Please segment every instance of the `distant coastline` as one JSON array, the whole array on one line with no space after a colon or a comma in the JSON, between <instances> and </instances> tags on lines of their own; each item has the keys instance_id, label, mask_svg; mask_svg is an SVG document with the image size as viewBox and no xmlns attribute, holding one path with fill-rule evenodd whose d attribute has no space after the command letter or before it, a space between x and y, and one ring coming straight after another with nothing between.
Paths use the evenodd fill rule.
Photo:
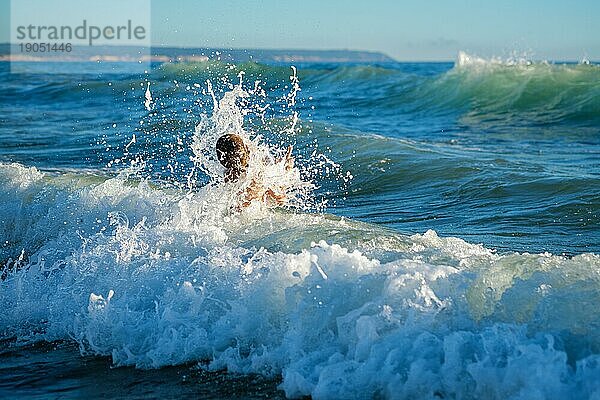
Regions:
<instances>
[{"instance_id":1,"label":"distant coastline","mask_svg":"<svg viewBox=\"0 0 600 400\"><path fill-rule=\"evenodd\" d=\"M394 62L394 59L380 52L349 50L299 50L277 49L228 49L206 48L168 47L157 46L149 48L145 47L121 46L77 46L77 50L70 53L21 53L17 44L0 43L0 61L47 62L96 62L100 61L111 62L200 62L215 59L228 62L245 62L249 61L264 62L321 62L344 63L381 63Z\"/></svg>"}]
</instances>

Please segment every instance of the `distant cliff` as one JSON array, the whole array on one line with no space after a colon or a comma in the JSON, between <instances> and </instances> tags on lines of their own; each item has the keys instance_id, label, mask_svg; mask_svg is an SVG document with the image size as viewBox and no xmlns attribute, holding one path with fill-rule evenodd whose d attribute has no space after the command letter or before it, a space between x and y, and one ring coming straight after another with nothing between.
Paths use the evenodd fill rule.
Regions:
<instances>
[{"instance_id":1,"label":"distant cliff","mask_svg":"<svg viewBox=\"0 0 600 400\"><path fill-rule=\"evenodd\" d=\"M186 58L190 56L205 56L211 59L219 57L221 60L238 62L243 61L270 62L327 62L350 63L358 62L375 63L393 62L394 60L383 53L367 51L343 50L293 50L279 49L275 50L269 49L218 49L153 47L151 52L154 57L162 56Z\"/></svg>"},{"instance_id":2,"label":"distant cliff","mask_svg":"<svg viewBox=\"0 0 600 400\"><path fill-rule=\"evenodd\" d=\"M327 50L243 49L192 48L160 47L145 48L126 46L78 46L77 51L70 53L41 54L20 52L17 45L12 45L12 56L11 52L11 45L3 42L0 46L0 61L103 61L130 61L177 62L204 61L210 59L219 59L223 61L237 62L252 61L267 63L274 62L296 63L310 62L357 63L378 63L393 62L394 60L383 53L367 51L343 50Z\"/></svg>"}]
</instances>

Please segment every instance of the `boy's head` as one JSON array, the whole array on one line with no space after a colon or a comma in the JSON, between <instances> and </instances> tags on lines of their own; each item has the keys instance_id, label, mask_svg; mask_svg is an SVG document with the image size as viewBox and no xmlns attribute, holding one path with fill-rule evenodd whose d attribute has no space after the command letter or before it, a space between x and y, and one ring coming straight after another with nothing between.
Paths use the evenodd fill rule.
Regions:
<instances>
[{"instance_id":1,"label":"boy's head","mask_svg":"<svg viewBox=\"0 0 600 400\"><path fill-rule=\"evenodd\" d=\"M245 172L249 161L249 151L242 138L238 134L229 133L218 138L216 145L216 149L217 157L221 164L227 169L225 177L225 181L234 181L238 179L241 173Z\"/></svg>"}]
</instances>

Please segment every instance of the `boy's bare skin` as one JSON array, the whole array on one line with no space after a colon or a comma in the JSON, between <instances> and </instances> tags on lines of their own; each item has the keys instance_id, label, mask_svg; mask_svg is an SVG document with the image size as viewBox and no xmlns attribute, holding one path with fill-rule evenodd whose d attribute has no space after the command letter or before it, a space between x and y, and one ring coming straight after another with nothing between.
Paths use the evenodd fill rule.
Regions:
<instances>
[{"instance_id":1,"label":"boy's bare skin","mask_svg":"<svg viewBox=\"0 0 600 400\"><path fill-rule=\"evenodd\" d=\"M253 179L250 185L247 187L244 198L240 206L245 207L249 206L254 199L259 199L268 205L275 206L279 206L284 204L287 197L285 193L285 187L280 187L276 190L270 187L265 189L263 184L254 179ZM293 147L289 146L284 157L278 160L277 163L285 161L285 165L284 167L286 171L290 171L294 166L294 160L291 154Z\"/></svg>"},{"instance_id":2,"label":"boy's bare skin","mask_svg":"<svg viewBox=\"0 0 600 400\"><path fill-rule=\"evenodd\" d=\"M225 168L225 182L236 182L245 173L248 166L249 154L249 150L239 135L233 134L227 134L222 136L218 139L216 149L218 159ZM270 187L265 187L262 182L253 178L250 184L241 195L240 208L248 207L253 201L257 199L270 206L280 206L284 204L287 198L286 193L286 188L282 186L276 188ZM285 163L284 167L287 172L294 168L294 159L292 155L293 146L289 146L285 155L281 159L277 160L278 163L284 161Z\"/></svg>"}]
</instances>

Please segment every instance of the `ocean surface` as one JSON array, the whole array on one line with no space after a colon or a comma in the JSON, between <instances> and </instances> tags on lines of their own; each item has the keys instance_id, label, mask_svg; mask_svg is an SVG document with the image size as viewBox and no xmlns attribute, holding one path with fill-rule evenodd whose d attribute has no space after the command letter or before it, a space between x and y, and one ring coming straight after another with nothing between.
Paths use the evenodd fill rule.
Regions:
<instances>
[{"instance_id":1,"label":"ocean surface","mask_svg":"<svg viewBox=\"0 0 600 400\"><path fill-rule=\"evenodd\" d=\"M587 63L554 63L512 59L483 59L460 52L455 63L299 64L228 63L217 59L194 63L154 64L145 74L72 74L68 63L57 63L55 74L40 74L31 63L31 73L11 74L8 62L0 64L0 398L254 398L541 399L600 399L600 66ZM286 184L289 203L275 210L256 204L239 212L235 195L249 182L224 183L213 145L221 134L233 131L243 135L253 150L250 171L270 185ZM275 161L292 144L297 167L284 174Z\"/></svg>"}]
</instances>

